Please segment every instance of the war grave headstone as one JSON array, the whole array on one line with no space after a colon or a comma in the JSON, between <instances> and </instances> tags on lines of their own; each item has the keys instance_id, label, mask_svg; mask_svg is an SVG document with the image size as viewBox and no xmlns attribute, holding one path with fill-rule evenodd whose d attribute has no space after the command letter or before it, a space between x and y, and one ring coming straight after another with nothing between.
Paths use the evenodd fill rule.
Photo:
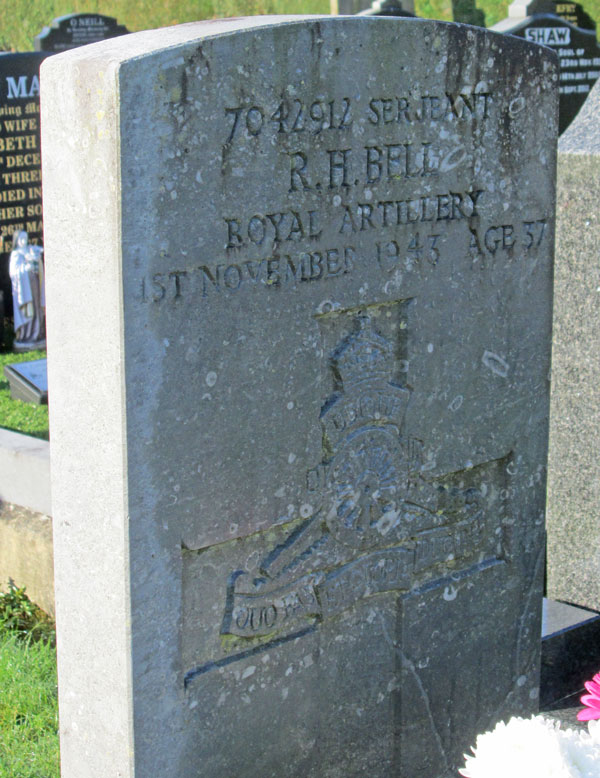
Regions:
<instances>
[{"instance_id":1,"label":"war grave headstone","mask_svg":"<svg viewBox=\"0 0 600 778\"><path fill-rule=\"evenodd\" d=\"M600 402L598 356L600 345L597 326L600 279L597 260L600 231L597 203L600 196L600 135L598 131L600 112L600 86L596 85L578 116L559 142L557 204L558 214L555 283L551 418L548 495L548 596L600 612L600 529L598 518L600 507L600 472L597 443L600 432Z\"/></svg>"},{"instance_id":2,"label":"war grave headstone","mask_svg":"<svg viewBox=\"0 0 600 778\"><path fill-rule=\"evenodd\" d=\"M508 715L537 709L544 540L557 84L557 57L546 48L476 28L424 20L343 17L260 17L193 24L136 34L49 58L42 69L49 365L63 778L113 775L170 778L389 776L447 778L477 735Z\"/></svg>"},{"instance_id":3,"label":"war grave headstone","mask_svg":"<svg viewBox=\"0 0 600 778\"><path fill-rule=\"evenodd\" d=\"M524 38L528 41L553 48L558 54L560 63L559 134L562 134L574 119L600 75L600 50L596 38L596 29L593 21L587 22L587 29L582 29L552 13L537 13L520 19L509 17L490 29ZM575 13L565 13L570 16L582 16Z\"/></svg>"},{"instance_id":4,"label":"war grave headstone","mask_svg":"<svg viewBox=\"0 0 600 778\"><path fill-rule=\"evenodd\" d=\"M41 63L47 55L33 52L19 53L0 53L0 289L3 293L5 314L12 315L12 293L9 269L9 260L15 232L27 231L31 245L41 244L43 236L39 108L39 69Z\"/></svg>"},{"instance_id":5,"label":"war grave headstone","mask_svg":"<svg viewBox=\"0 0 600 778\"><path fill-rule=\"evenodd\" d=\"M49 27L45 26L39 35L35 36L34 43L36 51L44 51L50 53L57 53L77 47L123 35L129 32L125 26L118 23L115 18L99 14L85 13L74 13L55 18Z\"/></svg>"}]
</instances>

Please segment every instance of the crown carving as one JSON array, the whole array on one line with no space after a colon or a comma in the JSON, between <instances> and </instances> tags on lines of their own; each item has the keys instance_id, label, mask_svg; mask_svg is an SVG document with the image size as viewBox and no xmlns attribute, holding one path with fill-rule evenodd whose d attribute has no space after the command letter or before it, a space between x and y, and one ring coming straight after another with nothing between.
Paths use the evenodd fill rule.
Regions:
<instances>
[{"instance_id":1,"label":"crown carving","mask_svg":"<svg viewBox=\"0 0 600 778\"><path fill-rule=\"evenodd\" d=\"M392 344L376 332L369 317L360 317L358 331L350 335L334 355L334 364L345 387L369 381L379 381L389 379L391 368L391 361L393 354Z\"/></svg>"}]
</instances>

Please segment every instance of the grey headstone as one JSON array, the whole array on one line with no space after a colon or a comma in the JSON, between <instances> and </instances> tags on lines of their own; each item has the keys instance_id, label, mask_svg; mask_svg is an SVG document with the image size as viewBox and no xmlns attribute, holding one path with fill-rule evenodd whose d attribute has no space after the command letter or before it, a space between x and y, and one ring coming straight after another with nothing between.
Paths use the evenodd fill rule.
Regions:
<instances>
[{"instance_id":1,"label":"grey headstone","mask_svg":"<svg viewBox=\"0 0 600 778\"><path fill-rule=\"evenodd\" d=\"M550 50L478 29L423 20L274 17L195 24L129 36L49 59L42 77L50 387L63 778L116 775L155 778L451 776L477 734L503 717L536 709L538 689L551 300L557 69Z\"/></svg>"},{"instance_id":2,"label":"grey headstone","mask_svg":"<svg viewBox=\"0 0 600 778\"><path fill-rule=\"evenodd\" d=\"M600 611L600 458L598 452L598 440L600 433L600 387L598 305L600 297L600 273L598 263L598 246L600 239L597 204L600 193L600 87L597 83L576 119L560 140L559 150L557 198L558 217L555 280L551 418L548 496L548 592L550 597Z\"/></svg>"}]
</instances>

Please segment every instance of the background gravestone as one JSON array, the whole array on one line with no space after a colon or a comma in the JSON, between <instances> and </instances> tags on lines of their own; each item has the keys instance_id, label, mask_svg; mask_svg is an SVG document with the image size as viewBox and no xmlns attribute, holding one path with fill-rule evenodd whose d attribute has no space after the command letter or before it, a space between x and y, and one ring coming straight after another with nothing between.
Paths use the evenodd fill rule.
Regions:
<instances>
[{"instance_id":1,"label":"background gravestone","mask_svg":"<svg viewBox=\"0 0 600 778\"><path fill-rule=\"evenodd\" d=\"M46 55L32 52L22 53L0 53L0 289L3 293L5 316L12 316L12 292L9 271L9 260L14 232L23 230L28 232L30 244L41 244L43 236L39 109L39 68Z\"/></svg>"},{"instance_id":2,"label":"background gravestone","mask_svg":"<svg viewBox=\"0 0 600 778\"><path fill-rule=\"evenodd\" d=\"M551 14L571 23L575 26L582 29L596 30L596 25L594 21L584 9L580 3L570 2L561 2L561 0L515 0L508 6L508 18L514 21L518 20L522 20L530 16L542 14Z\"/></svg>"},{"instance_id":3,"label":"background gravestone","mask_svg":"<svg viewBox=\"0 0 600 778\"><path fill-rule=\"evenodd\" d=\"M600 276L598 264L598 243L600 239L600 227L597 203L600 196L600 137L598 129L600 114L600 88L596 85L577 118L560 140L559 151L557 203L558 212L553 340L551 427L549 461L548 503L548 592L551 597L600 611L600 529L598 519L600 508L600 471L597 442L600 431L600 399L598 303Z\"/></svg>"},{"instance_id":4,"label":"background gravestone","mask_svg":"<svg viewBox=\"0 0 600 778\"><path fill-rule=\"evenodd\" d=\"M367 15L376 16L386 16L405 17L415 16L414 11L414 2L412 5L411 10L407 10L407 4L406 0L375 0L368 9L360 12L361 17Z\"/></svg>"},{"instance_id":5,"label":"background gravestone","mask_svg":"<svg viewBox=\"0 0 600 778\"><path fill-rule=\"evenodd\" d=\"M350 15L357 14L371 7L371 0L330 0L331 13L335 15L339 14L342 15Z\"/></svg>"},{"instance_id":6,"label":"background gravestone","mask_svg":"<svg viewBox=\"0 0 600 778\"><path fill-rule=\"evenodd\" d=\"M490 29L524 38L529 41L553 48L558 54L560 63L559 134L563 133L576 116L593 86L600 75L600 48L597 43L595 29L579 29L569 22L553 14L539 14L517 21L512 18L507 18Z\"/></svg>"},{"instance_id":7,"label":"background gravestone","mask_svg":"<svg viewBox=\"0 0 600 778\"><path fill-rule=\"evenodd\" d=\"M394 0L394 2L387 2L387 0L354 0L331 0L331 13L335 15L348 15L380 10L382 5L390 5L389 11L384 10L383 15L402 15L414 16L414 0Z\"/></svg>"},{"instance_id":8,"label":"background gravestone","mask_svg":"<svg viewBox=\"0 0 600 778\"><path fill-rule=\"evenodd\" d=\"M50 53L57 53L84 45L123 35L129 32L125 26L118 24L117 19L99 14L79 13L67 15L54 19L50 27L44 27L41 33L34 38L35 51L44 51Z\"/></svg>"},{"instance_id":9,"label":"background gravestone","mask_svg":"<svg viewBox=\"0 0 600 778\"><path fill-rule=\"evenodd\" d=\"M552 12L566 21L581 29L587 29L596 31L596 24L592 17L586 12L580 3L572 2L562 2L556 1Z\"/></svg>"},{"instance_id":10,"label":"background gravestone","mask_svg":"<svg viewBox=\"0 0 600 778\"><path fill-rule=\"evenodd\" d=\"M138 34L50 58L42 69L49 360L63 778L136 774L135 778L381 776L444 778L453 774L476 735L503 717L536 709L538 692L551 301L557 67L552 51L478 29L429 21L364 18L265 17L194 24Z\"/></svg>"}]
</instances>

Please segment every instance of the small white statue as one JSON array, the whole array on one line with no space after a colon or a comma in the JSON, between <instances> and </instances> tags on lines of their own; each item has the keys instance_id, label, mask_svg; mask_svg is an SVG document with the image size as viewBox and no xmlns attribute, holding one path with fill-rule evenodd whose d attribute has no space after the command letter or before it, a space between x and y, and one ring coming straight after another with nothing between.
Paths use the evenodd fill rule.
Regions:
<instances>
[{"instance_id":1,"label":"small white statue","mask_svg":"<svg viewBox=\"0 0 600 778\"><path fill-rule=\"evenodd\" d=\"M9 271L12 284L15 338L14 351L26 351L46 347L45 319L44 268L42 258L43 249L39 246L29 244L27 232L19 231L13 235L13 249L10 255Z\"/></svg>"}]
</instances>

